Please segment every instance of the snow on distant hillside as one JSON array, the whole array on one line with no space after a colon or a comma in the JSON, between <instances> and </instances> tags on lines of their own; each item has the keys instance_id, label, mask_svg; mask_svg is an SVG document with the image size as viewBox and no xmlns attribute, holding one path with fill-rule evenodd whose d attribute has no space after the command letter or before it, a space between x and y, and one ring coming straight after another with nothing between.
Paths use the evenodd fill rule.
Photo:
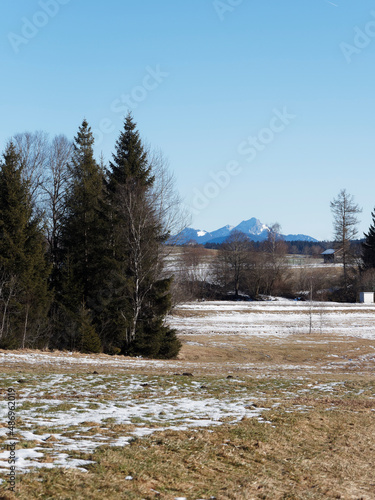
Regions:
<instances>
[{"instance_id":1,"label":"snow on distant hillside","mask_svg":"<svg viewBox=\"0 0 375 500\"><path fill-rule=\"evenodd\" d=\"M266 239L269 231L269 227L261 223L257 218L252 218L246 221L242 221L237 227L236 225L236 230L242 232L247 235L251 237L252 236L257 236L263 238L261 239Z\"/></svg>"},{"instance_id":2,"label":"snow on distant hillside","mask_svg":"<svg viewBox=\"0 0 375 500\"><path fill-rule=\"evenodd\" d=\"M254 241L262 241L266 239L270 230L270 228L259 220L255 218L250 218L252 219L242 221L241 223L236 226L227 225L214 231L210 232L204 230L191 228L186 228L177 235L170 238L169 243L174 244L182 245L192 241L203 245L207 243L222 243L230 236L231 232L235 230L243 233ZM302 234L290 235L283 236L286 241L318 241L310 236Z\"/></svg>"}]
</instances>

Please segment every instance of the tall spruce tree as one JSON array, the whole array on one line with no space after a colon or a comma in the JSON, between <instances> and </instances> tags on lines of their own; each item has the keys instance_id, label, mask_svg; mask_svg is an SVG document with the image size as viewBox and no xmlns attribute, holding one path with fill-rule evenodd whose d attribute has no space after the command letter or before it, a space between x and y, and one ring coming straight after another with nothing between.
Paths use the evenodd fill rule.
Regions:
<instances>
[{"instance_id":1,"label":"tall spruce tree","mask_svg":"<svg viewBox=\"0 0 375 500\"><path fill-rule=\"evenodd\" d=\"M364 234L366 240L362 244L362 254L363 270L371 269L375 268L375 209L372 214L372 223L369 228L368 232Z\"/></svg>"},{"instance_id":2,"label":"tall spruce tree","mask_svg":"<svg viewBox=\"0 0 375 500\"><path fill-rule=\"evenodd\" d=\"M137 187L144 187L151 186L154 180L149 163L147 153L141 141L139 133L130 113L125 118L124 128L119 137L116 143L116 150L113 156L113 161L109 163L111 169L109 187L114 192L118 186L131 184Z\"/></svg>"},{"instance_id":3,"label":"tall spruce tree","mask_svg":"<svg viewBox=\"0 0 375 500\"><path fill-rule=\"evenodd\" d=\"M104 172L94 158L93 148L94 138L88 123L84 120L74 140L74 149L72 159L69 165L71 180L65 199L66 209L62 231L62 241L64 260L62 268L62 283L60 297L61 302L70 313L72 319L76 324L76 348L83 344L79 334L82 330L82 307L85 311L85 326L89 313L94 322L91 330L96 339L96 335L94 331L95 319L95 310L103 281L106 240L103 205L104 197ZM88 344L86 327L86 345Z\"/></svg>"},{"instance_id":4,"label":"tall spruce tree","mask_svg":"<svg viewBox=\"0 0 375 500\"><path fill-rule=\"evenodd\" d=\"M163 233L161 222L158 218L152 195L152 187L155 179L152 173L152 167L132 117L129 113L125 120L124 128L118 139L108 175L108 183L109 203L112 208L112 228L111 251L112 282L110 287L113 291L111 303L112 323L111 348L124 354L140 354L145 356L169 358L177 355L181 345L174 331L164 325L164 318L170 307L170 291L171 279L163 276L162 271L161 246L166 237Z\"/></svg>"},{"instance_id":5,"label":"tall spruce tree","mask_svg":"<svg viewBox=\"0 0 375 500\"><path fill-rule=\"evenodd\" d=\"M30 186L23 173L21 160L12 141L4 152L0 173L0 237L1 299L1 315L0 346L10 348L43 347L48 344L47 314L50 302L50 295L48 291L48 278L50 270L46 256L46 245L41 218L34 212Z\"/></svg>"}]
</instances>

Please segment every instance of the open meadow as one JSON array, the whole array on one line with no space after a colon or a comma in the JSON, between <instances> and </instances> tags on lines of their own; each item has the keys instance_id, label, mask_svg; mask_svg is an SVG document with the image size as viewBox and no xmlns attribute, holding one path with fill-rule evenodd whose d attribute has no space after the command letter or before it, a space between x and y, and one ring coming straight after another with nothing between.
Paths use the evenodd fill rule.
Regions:
<instances>
[{"instance_id":1,"label":"open meadow","mask_svg":"<svg viewBox=\"0 0 375 500\"><path fill-rule=\"evenodd\" d=\"M178 359L168 361L101 355L84 355L70 352L0 351L1 388L0 467L0 499L45 499L213 499L375 499L375 305L288 301L283 299L264 302L193 302L179 305L167 321L178 330L183 346ZM8 411L9 388L15 390L15 409L14 436L9 436ZM8 460L12 451L15 442L15 492L10 491Z\"/></svg>"}]
</instances>

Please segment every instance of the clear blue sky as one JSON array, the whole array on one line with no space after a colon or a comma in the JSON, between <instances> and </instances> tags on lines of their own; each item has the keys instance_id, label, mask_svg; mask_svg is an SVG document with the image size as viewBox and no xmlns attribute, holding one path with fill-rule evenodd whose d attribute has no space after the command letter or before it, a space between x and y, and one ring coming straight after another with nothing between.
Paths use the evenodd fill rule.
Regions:
<instances>
[{"instance_id":1,"label":"clear blue sky","mask_svg":"<svg viewBox=\"0 0 375 500\"><path fill-rule=\"evenodd\" d=\"M143 138L163 151L176 175L178 188L193 213L191 226L211 231L226 224L237 225L241 220L256 217L266 224L280 222L284 233L305 233L320 239L332 238L332 219L328 203L344 187L363 208L360 231L368 230L375 202L375 106L375 6L373 1L335 0L138 0L0 0L0 42L2 63L0 141L2 151L8 138L16 132L44 130L52 135L62 133L72 139L85 116L97 134L96 152L109 160L128 108L132 111Z\"/></svg>"}]
</instances>

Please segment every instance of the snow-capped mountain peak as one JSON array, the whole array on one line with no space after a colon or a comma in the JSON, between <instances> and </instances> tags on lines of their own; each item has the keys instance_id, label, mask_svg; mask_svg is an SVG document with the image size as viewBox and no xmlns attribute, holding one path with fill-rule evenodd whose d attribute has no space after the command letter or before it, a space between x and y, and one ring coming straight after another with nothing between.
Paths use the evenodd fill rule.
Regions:
<instances>
[{"instance_id":1,"label":"snow-capped mountain peak","mask_svg":"<svg viewBox=\"0 0 375 500\"><path fill-rule=\"evenodd\" d=\"M199 237L203 237L204 236L207 234L207 231L202 230L198 230L197 232L197 236Z\"/></svg>"},{"instance_id":2,"label":"snow-capped mountain peak","mask_svg":"<svg viewBox=\"0 0 375 500\"><path fill-rule=\"evenodd\" d=\"M234 230L244 233L250 239L254 241L262 241L266 239L270 230L270 228L254 217L248 220L244 220L236 226L228 225L222 227L214 231L209 232L205 230L190 228L185 228L182 232L175 236L170 238L169 243L181 245L191 242L195 242L203 245L207 243L222 243L227 239ZM296 235L288 235L283 238L288 241L298 240L315 241L312 237L301 234Z\"/></svg>"},{"instance_id":3,"label":"snow-capped mountain peak","mask_svg":"<svg viewBox=\"0 0 375 500\"><path fill-rule=\"evenodd\" d=\"M253 235L260 236L265 230L268 234L269 229L266 225L262 224L259 220L255 218L250 218L252 219L242 221L239 225L235 227L236 230L248 235Z\"/></svg>"}]
</instances>

